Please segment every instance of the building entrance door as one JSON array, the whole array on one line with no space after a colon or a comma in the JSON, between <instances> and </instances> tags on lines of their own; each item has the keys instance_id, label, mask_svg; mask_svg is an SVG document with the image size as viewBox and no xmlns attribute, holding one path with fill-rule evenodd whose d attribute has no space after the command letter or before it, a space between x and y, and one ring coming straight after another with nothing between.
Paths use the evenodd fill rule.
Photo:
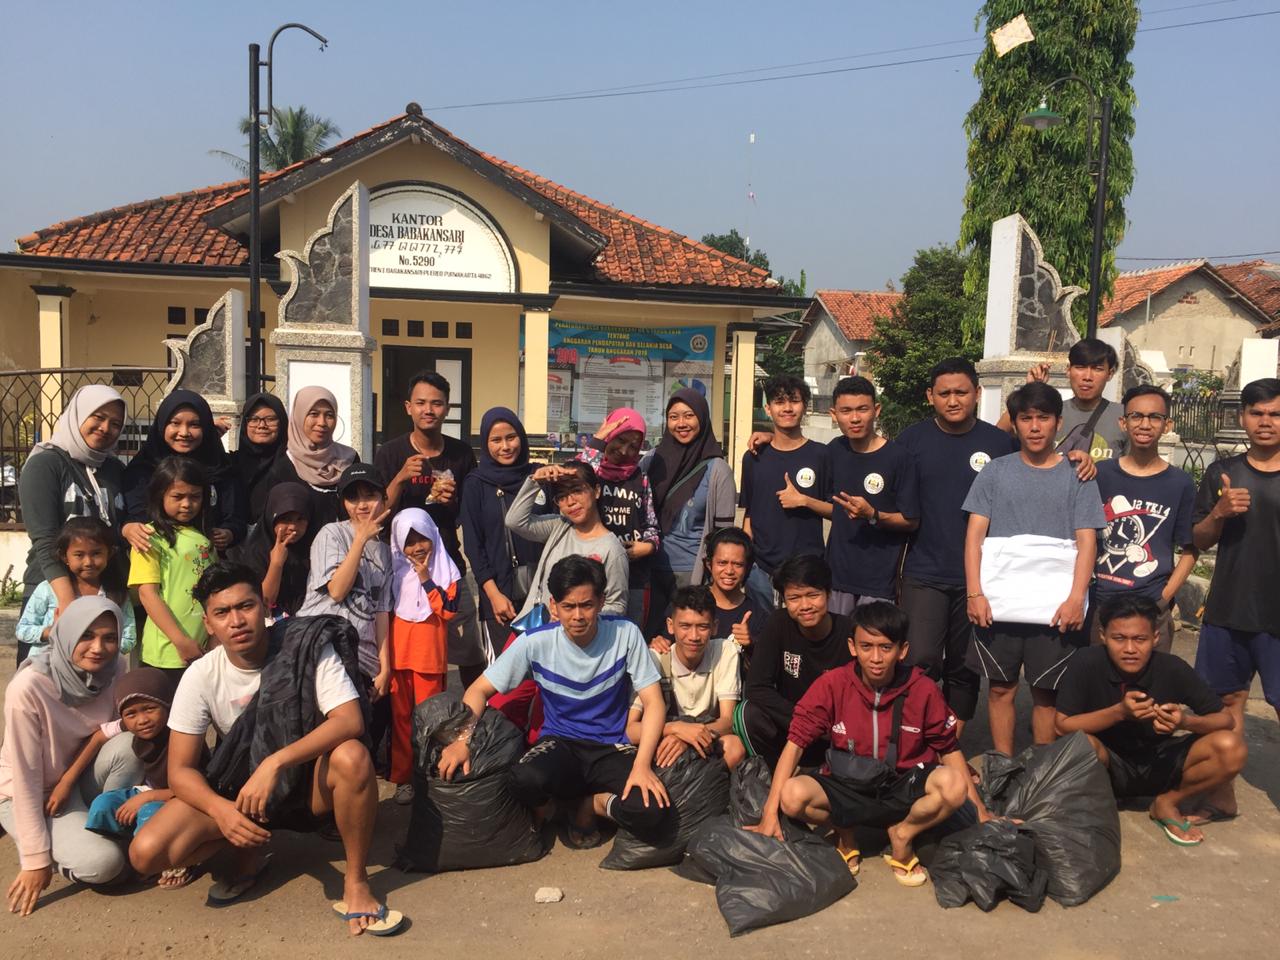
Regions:
<instances>
[{"instance_id":1,"label":"building entrance door","mask_svg":"<svg viewBox=\"0 0 1280 960\"><path fill-rule=\"evenodd\" d=\"M447 435L470 442L472 357L470 349L412 347L383 345L382 350L382 370L383 439L399 436L412 428L403 404L408 395L408 384L415 374L426 371L438 373L450 383L450 406L442 431Z\"/></svg>"}]
</instances>

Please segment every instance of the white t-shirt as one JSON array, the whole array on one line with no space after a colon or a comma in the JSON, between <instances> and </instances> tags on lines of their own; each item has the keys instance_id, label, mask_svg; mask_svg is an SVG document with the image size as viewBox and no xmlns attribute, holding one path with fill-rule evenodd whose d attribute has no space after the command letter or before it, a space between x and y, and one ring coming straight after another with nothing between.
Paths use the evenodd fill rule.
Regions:
<instances>
[{"instance_id":1,"label":"white t-shirt","mask_svg":"<svg viewBox=\"0 0 1280 960\"><path fill-rule=\"evenodd\" d=\"M231 663L223 647L217 647L191 664L183 675L174 697L169 717L169 729L181 733L203 737L210 724L224 737L247 707L259 688L261 669L242 669ZM358 698L358 693L331 645L325 644L316 664L316 699L320 712L326 715L343 704Z\"/></svg>"}]
</instances>

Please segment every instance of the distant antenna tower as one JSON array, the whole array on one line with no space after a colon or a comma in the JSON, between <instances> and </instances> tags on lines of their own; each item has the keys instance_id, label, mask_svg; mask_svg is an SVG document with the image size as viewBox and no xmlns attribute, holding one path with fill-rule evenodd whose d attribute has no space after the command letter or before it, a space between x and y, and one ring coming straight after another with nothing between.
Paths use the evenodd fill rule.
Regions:
<instances>
[{"instance_id":1,"label":"distant antenna tower","mask_svg":"<svg viewBox=\"0 0 1280 960\"><path fill-rule=\"evenodd\" d=\"M753 146L756 140L756 135L753 130L748 136L746 163L746 196L747 200L745 222L745 245L749 255L751 244L750 234L751 214L756 201L756 196L753 188L752 163Z\"/></svg>"}]
</instances>

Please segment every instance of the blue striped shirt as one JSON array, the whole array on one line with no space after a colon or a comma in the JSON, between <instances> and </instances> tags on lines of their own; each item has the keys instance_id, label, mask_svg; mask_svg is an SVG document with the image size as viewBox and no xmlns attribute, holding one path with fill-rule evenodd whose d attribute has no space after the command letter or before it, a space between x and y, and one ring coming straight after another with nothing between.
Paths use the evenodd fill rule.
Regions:
<instances>
[{"instance_id":1,"label":"blue striped shirt","mask_svg":"<svg viewBox=\"0 0 1280 960\"><path fill-rule=\"evenodd\" d=\"M601 615L595 638L583 648L568 638L559 623L548 624L515 640L484 673L497 690L505 694L531 676L541 694L544 716L541 736L553 736L610 744L625 743L628 712L635 692L659 682L660 677L639 629L625 618Z\"/></svg>"}]
</instances>

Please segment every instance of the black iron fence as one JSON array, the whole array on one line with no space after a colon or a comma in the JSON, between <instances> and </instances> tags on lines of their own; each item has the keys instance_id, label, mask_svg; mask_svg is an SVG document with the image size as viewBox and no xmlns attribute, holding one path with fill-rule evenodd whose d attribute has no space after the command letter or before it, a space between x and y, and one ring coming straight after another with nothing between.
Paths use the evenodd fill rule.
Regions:
<instances>
[{"instance_id":1,"label":"black iron fence","mask_svg":"<svg viewBox=\"0 0 1280 960\"><path fill-rule=\"evenodd\" d=\"M48 438L65 404L79 387L90 384L110 384L125 398L126 416L117 454L126 460L140 449L173 369L165 367L58 368L0 371L0 528L16 528L22 525L21 505L18 493L18 476L33 445Z\"/></svg>"},{"instance_id":2,"label":"black iron fence","mask_svg":"<svg viewBox=\"0 0 1280 960\"><path fill-rule=\"evenodd\" d=\"M1200 394L1174 394L1172 414L1175 430L1184 442L1203 443L1212 443L1222 427L1220 413L1221 405L1219 392Z\"/></svg>"}]
</instances>

